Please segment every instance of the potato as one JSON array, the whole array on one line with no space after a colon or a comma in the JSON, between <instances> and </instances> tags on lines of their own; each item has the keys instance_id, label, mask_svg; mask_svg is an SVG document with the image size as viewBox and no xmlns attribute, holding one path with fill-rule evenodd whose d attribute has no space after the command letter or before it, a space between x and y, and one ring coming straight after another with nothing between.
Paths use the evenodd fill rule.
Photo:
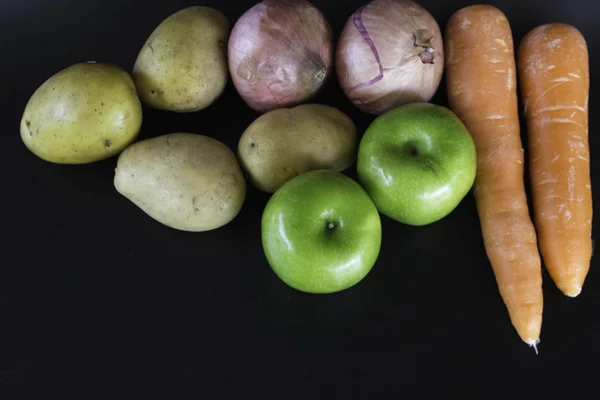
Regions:
<instances>
[{"instance_id":1,"label":"potato","mask_svg":"<svg viewBox=\"0 0 600 400\"><path fill-rule=\"evenodd\" d=\"M206 136L188 133L173 133L139 141L127 148L119 157L115 172L114 185L118 192L127 198L151 217L163 224L178 230L199 232L218 228L228 223L236 217L244 202L246 194L246 185L243 174L234 152L222 142Z\"/></svg>"},{"instance_id":2,"label":"potato","mask_svg":"<svg viewBox=\"0 0 600 400\"><path fill-rule=\"evenodd\" d=\"M142 122L142 107L136 92L132 78L124 69L115 65L89 62L72 65L60 71L48 79L36 90L27 103L21 120L20 129L21 138L27 148L39 157L50 162L62 164L84 164L106 159L119 153L137 138Z\"/></svg>"},{"instance_id":3,"label":"potato","mask_svg":"<svg viewBox=\"0 0 600 400\"><path fill-rule=\"evenodd\" d=\"M357 138L355 125L351 119L336 108L320 104L304 104L293 107L277 109L263 114L250 124L240 138L238 146L238 154L243 170L247 173L252 184L265 192L274 193L279 187L292 178L304 172L317 169L331 169L339 172L344 170L355 162L357 150Z\"/></svg>"},{"instance_id":4,"label":"potato","mask_svg":"<svg viewBox=\"0 0 600 400\"><path fill-rule=\"evenodd\" d=\"M213 103L223 92L229 77L226 53L230 24L224 15L215 9L201 6L193 6L179 11L168 17L155 29L142 48L134 65L133 76L142 102L154 108L176 112L190 112L202 110Z\"/></svg>"}]
</instances>

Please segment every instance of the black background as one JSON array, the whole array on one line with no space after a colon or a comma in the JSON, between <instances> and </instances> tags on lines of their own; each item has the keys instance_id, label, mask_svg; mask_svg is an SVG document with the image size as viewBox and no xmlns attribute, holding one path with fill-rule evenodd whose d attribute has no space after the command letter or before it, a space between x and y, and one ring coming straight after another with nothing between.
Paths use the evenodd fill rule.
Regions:
<instances>
[{"instance_id":1,"label":"black background","mask_svg":"<svg viewBox=\"0 0 600 400\"><path fill-rule=\"evenodd\" d=\"M169 399L224 398L231 392L264 396L272 392L280 398L377 398L376 393L392 393L397 384L419 384L422 391L439 388L453 393L441 383L454 382L461 391L476 390L476 384L496 379L490 391L520 380L535 385L537 393L553 390L560 381L576 388L597 378L600 328L600 281L594 260L582 294L574 300L561 295L544 271L544 317L539 355L522 343L511 325L483 247L474 201L470 194L451 215L432 225L418 228L405 226L383 217L383 243L377 264L362 282L347 291L327 296L307 295L286 287L269 269L260 242L260 217L268 195L249 186L245 205L235 221L215 231L193 234L180 232L158 224L117 193L112 183L116 158L83 166L60 166L40 160L26 149L19 137L19 119L29 97L42 82L68 65L87 60L114 63L130 70L147 36L168 15L186 6L204 4L220 9L233 24L255 1L111 0L68 1L4 0L0 4L0 90L2 123L0 207L3 233L0 274L0 394L1 399L66 399L138 399L156 396ZM516 45L527 31L545 22L570 22L582 31L588 42L592 75L590 134L593 170L594 160L595 95L600 95L593 76L600 52L600 32L597 28L600 5L589 0L533 1L491 1L509 17ZM179 115L145 109L141 139L177 131L206 134L222 140L234 150L245 127L259 115L242 102L230 81L223 96L205 111ZM334 77L314 101L334 105L352 117L361 135L373 118L359 111L345 98ZM338 36L347 19L364 1L316 1ZM452 12L473 2L421 0L443 29ZM445 82L431 102L447 105ZM592 187L600 186L597 174L592 174ZM355 178L355 164L345 172Z\"/></svg>"}]
</instances>

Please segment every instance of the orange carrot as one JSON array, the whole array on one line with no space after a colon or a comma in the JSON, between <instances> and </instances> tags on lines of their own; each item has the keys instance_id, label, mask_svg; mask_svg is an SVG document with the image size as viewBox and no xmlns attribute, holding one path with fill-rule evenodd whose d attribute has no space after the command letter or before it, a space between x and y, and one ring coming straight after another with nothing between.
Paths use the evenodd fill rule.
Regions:
<instances>
[{"instance_id":1,"label":"orange carrot","mask_svg":"<svg viewBox=\"0 0 600 400\"><path fill-rule=\"evenodd\" d=\"M501 296L506 306L512 323L522 340L535 348L539 340L542 320L543 302L541 264L535 229L529 214L524 178L524 156L520 133L516 79L516 65L511 28L504 14L495 7L487 5L474 5L459 10L447 22L445 40L447 90L450 107L467 126L476 144L478 163L478 170L474 187L474 191L484 244Z\"/></svg>"},{"instance_id":2,"label":"orange carrot","mask_svg":"<svg viewBox=\"0 0 600 400\"><path fill-rule=\"evenodd\" d=\"M530 176L534 214L539 246L543 261L553 281L566 296L575 297L580 293L589 268L592 255L592 201L589 156L588 131L589 63L586 41L580 32L573 26L561 23L551 23L534 28L522 40L517 53L519 79L527 123Z\"/></svg>"}]
</instances>

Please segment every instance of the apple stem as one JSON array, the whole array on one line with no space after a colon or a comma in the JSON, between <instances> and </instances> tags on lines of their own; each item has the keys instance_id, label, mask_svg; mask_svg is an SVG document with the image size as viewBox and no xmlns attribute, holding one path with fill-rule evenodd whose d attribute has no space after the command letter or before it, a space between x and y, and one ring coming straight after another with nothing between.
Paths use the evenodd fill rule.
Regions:
<instances>
[{"instance_id":1,"label":"apple stem","mask_svg":"<svg viewBox=\"0 0 600 400\"><path fill-rule=\"evenodd\" d=\"M327 225L327 228L330 230L334 229L335 225L333 222L329 222Z\"/></svg>"}]
</instances>

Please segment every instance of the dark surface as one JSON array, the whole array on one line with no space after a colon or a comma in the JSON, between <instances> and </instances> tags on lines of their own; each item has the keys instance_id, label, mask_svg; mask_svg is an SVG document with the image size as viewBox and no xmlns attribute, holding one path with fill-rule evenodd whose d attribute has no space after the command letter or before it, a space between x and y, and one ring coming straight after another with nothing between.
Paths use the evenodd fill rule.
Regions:
<instances>
[{"instance_id":1,"label":"dark surface","mask_svg":"<svg viewBox=\"0 0 600 400\"><path fill-rule=\"evenodd\" d=\"M280 399L296 395L307 398L374 398L399 383L418 383L422 389L446 389L441 383L454 380L465 391L475 383L498 378L500 388L513 381L524 380L535 384L538 393L554 389L559 379L576 386L596 378L600 330L598 261L594 260L582 294L576 300L562 296L544 272L545 309L539 356L521 342L509 321L484 250L473 198L470 194L452 214L438 223L419 228L407 227L383 217L383 241L379 259L371 273L354 288L328 297L303 294L285 286L268 267L260 242L260 217L268 196L250 187L243 210L232 223L216 231L194 234L178 232L155 222L115 191L112 181L116 158L83 166L60 166L41 161L26 149L19 137L19 119L29 97L44 80L70 64L89 60L116 63L130 70L142 44L158 23L178 9L203 2L149 0L142 2L111 0L67 1L3 0L0 4L2 118L5 123L0 161L3 176L1 194L3 239L0 273L0 394L1 399L67 399L142 399L152 395L170 399L223 398L229 392L266 394L272 390ZM508 15L516 42L535 25L558 21L573 23L588 39L592 76L590 135L594 170L594 128L599 121L594 102L599 92L593 74L600 52L599 3L588 1L492 1ZM146 110L141 139L179 130L207 134L223 141L234 149L244 128L258 116L242 102L230 81L223 97L204 112L182 115ZM373 118L353 107L340 90L334 77L315 101L335 105L352 117L361 135ZM347 18L363 1L316 1L338 36ZM472 2L424 0L420 2L432 13L443 29L452 12ZM222 11L233 23L254 1L204 1ZM432 102L447 105L444 82ZM355 165L345 172L355 177ZM600 186L594 173L592 187Z\"/></svg>"}]
</instances>

